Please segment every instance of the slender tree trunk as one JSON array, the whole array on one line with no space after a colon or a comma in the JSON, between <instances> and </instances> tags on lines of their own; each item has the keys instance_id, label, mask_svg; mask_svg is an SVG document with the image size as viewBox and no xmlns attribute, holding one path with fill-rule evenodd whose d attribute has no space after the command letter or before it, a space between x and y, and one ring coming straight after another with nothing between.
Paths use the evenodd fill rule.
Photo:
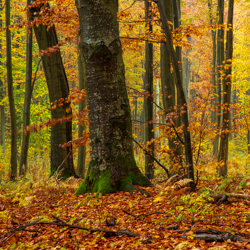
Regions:
<instances>
[{"instance_id":1,"label":"slender tree trunk","mask_svg":"<svg viewBox=\"0 0 250 250\"><path fill-rule=\"evenodd\" d=\"M33 90L32 85L32 29L29 29L30 34L27 34L26 43L26 75L25 96L24 104L23 121L23 129L24 131L26 127L30 125L30 110L32 91ZM23 133L23 139L22 143L20 161L19 172L19 176L24 176L27 171L27 162L29 143L29 138L30 134L28 131L27 133ZM27 6L29 6L31 2L30 0L27 0ZM27 20L31 19L27 12Z\"/></svg>"},{"instance_id":2,"label":"slender tree trunk","mask_svg":"<svg viewBox=\"0 0 250 250\"><path fill-rule=\"evenodd\" d=\"M186 163L187 169L187 174L188 178L194 180L193 158L192 155L191 139L190 132L188 129L189 124L188 117L188 110L183 88L181 75L179 69L178 61L176 55L173 45L171 33L168 24L168 22L166 14L164 7L163 0L158 0L157 3L159 9L160 15L165 33L168 47L171 58L172 64L173 64L176 86L176 87L180 97L180 103L183 108L182 120L183 122L184 128L185 148ZM190 186L193 190L195 187L194 182L190 182Z\"/></svg>"},{"instance_id":3,"label":"slender tree trunk","mask_svg":"<svg viewBox=\"0 0 250 250\"><path fill-rule=\"evenodd\" d=\"M7 59L7 75L8 89L8 93L10 109L11 129L11 164L10 179L14 181L17 177L17 132L16 117L16 113L14 100L13 89L12 66L12 62L11 43L11 33L9 29L7 27L6 32L6 39ZM6 7L5 5L6 13L6 26L10 26L10 0L6 0Z\"/></svg>"},{"instance_id":4,"label":"slender tree trunk","mask_svg":"<svg viewBox=\"0 0 250 250\"><path fill-rule=\"evenodd\" d=\"M84 178L85 174L85 170L86 150L86 145L82 145L84 146L79 146L78 151L78 158L77 169L77 173L79 177ZM84 64L82 56L79 53L78 58L78 71L79 89L81 90L86 88L85 72ZM79 123L78 128L78 138L82 137L82 134L83 132L86 128L84 122L83 123ZM79 103L79 118L81 118L81 111L82 113L86 106L86 99L85 99Z\"/></svg>"},{"instance_id":5,"label":"slender tree trunk","mask_svg":"<svg viewBox=\"0 0 250 250\"><path fill-rule=\"evenodd\" d=\"M225 81L223 81L223 113L222 130L221 135L220 148L218 158L218 160L223 162L223 163L218 170L218 174L221 176L226 177L227 175L228 148L229 129L230 113L231 90L232 80L231 73L232 75L232 68L233 44L233 18L234 0L229 0L228 14L227 35L226 52Z\"/></svg>"},{"instance_id":6,"label":"slender tree trunk","mask_svg":"<svg viewBox=\"0 0 250 250\"><path fill-rule=\"evenodd\" d=\"M182 70L183 78L183 84L185 97L187 101L188 104L189 100L189 96L190 80L191 64L191 62L189 58L190 52L192 50L187 50L184 57L184 54L183 57L183 72ZM191 44L191 37L189 37L188 40Z\"/></svg>"},{"instance_id":7,"label":"slender tree trunk","mask_svg":"<svg viewBox=\"0 0 250 250\"><path fill-rule=\"evenodd\" d=\"M174 77L172 73L171 72L171 60L167 45L166 43L162 43L161 46L161 81L162 91L163 105L166 112L166 116L171 113L175 112L174 108L175 106L175 98L176 94L174 82ZM180 142L178 142L177 138L170 138L169 136L168 141L170 151L169 152L172 163L171 165L174 166L178 165L180 168L182 165L181 156L182 152L182 148L181 147ZM164 7L168 20L173 20L172 11L172 0L166 0L168 1L164 1ZM170 171L171 175L175 174L177 169L171 167ZM177 124L176 119L173 119L173 125L176 126Z\"/></svg>"},{"instance_id":8,"label":"slender tree trunk","mask_svg":"<svg viewBox=\"0 0 250 250\"><path fill-rule=\"evenodd\" d=\"M136 98L135 103L135 109L134 116L136 121L137 121L138 113L138 98ZM137 136L138 137L140 137L140 133L136 128L135 133ZM135 150L136 153L136 157L138 154L139 147L136 147L136 152ZM137 122L135 122L135 124L139 124L137 125L135 126L138 127L138 125L141 126L141 124Z\"/></svg>"},{"instance_id":9,"label":"slender tree trunk","mask_svg":"<svg viewBox=\"0 0 250 250\"><path fill-rule=\"evenodd\" d=\"M64 148L60 146L72 140L72 123L71 119L65 122L61 122L58 120L71 115L71 111L69 111L70 104L64 101L68 97L69 93L69 88L67 79L62 60L60 50L55 53L51 53L50 55L44 54L42 57L42 61L49 93L50 103L54 103L56 101L63 100L63 106L51 110L52 121L57 121L55 125L54 123L51 128L51 175L53 175L60 172L60 176L64 180L71 176L77 176L74 169L73 163L72 150L72 146ZM58 40L55 28L55 26L50 27L49 31L47 26L43 24L38 25L34 25L34 30L39 48L41 50L45 50L50 47L56 46L58 44ZM30 9L32 13L36 12L38 13L40 9L38 8Z\"/></svg>"},{"instance_id":10,"label":"slender tree trunk","mask_svg":"<svg viewBox=\"0 0 250 250\"><path fill-rule=\"evenodd\" d=\"M172 0L173 6L173 15L174 27L175 33L179 34L179 30L178 30L181 24L180 17L181 19L180 12L180 0ZM182 78L182 47L180 46L176 46L176 56L178 63L180 74ZM178 91L177 92L177 105L178 109L176 110L180 111L181 106L181 102L180 97ZM177 119L177 125L178 127L181 126L182 122L181 121L181 115L179 115L179 117ZM178 38L178 35L177 36Z\"/></svg>"},{"instance_id":11,"label":"slender tree trunk","mask_svg":"<svg viewBox=\"0 0 250 250\"><path fill-rule=\"evenodd\" d=\"M159 79L156 79L155 92L155 102L157 106L155 106L155 116L157 121L160 121L160 116L158 115L160 103L160 84ZM158 129L154 131L154 138L158 138L159 136L159 131Z\"/></svg>"},{"instance_id":12,"label":"slender tree trunk","mask_svg":"<svg viewBox=\"0 0 250 250\"><path fill-rule=\"evenodd\" d=\"M81 44L81 51L85 61L86 77L87 103L89 121L90 157L90 163L87 175L76 192L78 194L93 192L97 192L97 196L100 194L105 194L118 191L127 191L132 192L137 189L134 185L147 186L151 185L150 181L141 173L137 166L134 158L132 142L132 129L131 112L125 82L125 76L121 43L119 37L119 31L117 17L118 6L117 1L95 0L77 0L76 5L79 13Z\"/></svg>"},{"instance_id":13,"label":"slender tree trunk","mask_svg":"<svg viewBox=\"0 0 250 250\"><path fill-rule=\"evenodd\" d=\"M2 152L5 153L5 109L4 105L0 105L1 113L1 142ZM1 73L0 82L0 100L3 100L4 96L5 96L3 84L3 76ZM3 57L2 43L2 39L0 37L0 67L4 65L3 64L1 61L1 60ZM2 31L3 26L2 21L2 17L0 20L0 28ZM0 11L3 11L2 2L2 0L0 0Z\"/></svg>"},{"instance_id":14,"label":"slender tree trunk","mask_svg":"<svg viewBox=\"0 0 250 250\"><path fill-rule=\"evenodd\" d=\"M145 142L147 143L151 142L148 146L148 150L154 157L154 143L150 140L154 139L153 124L153 104L152 100L153 96L153 44L146 41L145 50L145 90L146 94L145 103ZM153 30L153 28L151 22L152 21L151 17L151 13L152 3L147 0L145 0L145 10L146 28L150 34ZM149 179L153 179L154 175L154 172L153 167L154 162L153 158L146 154L145 155L145 176Z\"/></svg>"},{"instance_id":15,"label":"slender tree trunk","mask_svg":"<svg viewBox=\"0 0 250 250\"><path fill-rule=\"evenodd\" d=\"M210 19L211 33L213 48L212 68L212 86L214 95L215 97L217 93L216 78L216 41L216 32L214 29L214 23L212 15L212 0L208 0L209 16ZM216 120L217 116L217 112L213 110L216 106L218 109L217 98L213 97L215 98L211 100L211 114L212 122L213 124Z\"/></svg>"},{"instance_id":16,"label":"slender tree trunk","mask_svg":"<svg viewBox=\"0 0 250 250\"><path fill-rule=\"evenodd\" d=\"M223 27L224 21L224 0L218 0L218 13L219 17L218 24L219 25L217 38L217 85L216 83L217 88L216 92L217 98L216 97L217 107L217 126L218 134L215 139L213 145L213 154L215 157L219 157L218 156L219 136L221 127L221 99L221 88L223 73L222 75L223 70L224 52L224 31Z\"/></svg>"}]
</instances>

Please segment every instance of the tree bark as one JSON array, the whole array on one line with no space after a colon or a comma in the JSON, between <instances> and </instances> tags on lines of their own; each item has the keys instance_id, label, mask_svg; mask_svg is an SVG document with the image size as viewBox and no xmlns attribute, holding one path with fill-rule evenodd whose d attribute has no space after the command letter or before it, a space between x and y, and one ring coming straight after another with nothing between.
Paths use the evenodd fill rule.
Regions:
<instances>
[{"instance_id":1,"label":"tree bark","mask_svg":"<svg viewBox=\"0 0 250 250\"><path fill-rule=\"evenodd\" d=\"M30 34L27 34L26 41L26 75L25 96L24 104L23 121L23 130L27 129L25 128L30 125L30 109L32 93L32 40L32 29L29 29ZM23 133L23 139L22 143L20 161L19 172L19 176L24 176L27 171L27 159L28 155L29 141L30 134L29 132L25 133L27 134ZM28 16L29 12L27 10L27 20L31 20L32 19ZM30 0L27 0L27 6L29 6L31 2Z\"/></svg>"},{"instance_id":2,"label":"tree bark","mask_svg":"<svg viewBox=\"0 0 250 250\"><path fill-rule=\"evenodd\" d=\"M229 131L230 111L231 94L232 76L231 78L232 71L232 67L233 45L233 18L234 0L229 0L228 15L227 33L226 54L225 77L225 81L223 81L223 115L222 128L220 144L220 148L218 157L218 161L222 161L223 163L218 170L218 174L221 176L226 177L227 175L228 148Z\"/></svg>"},{"instance_id":3,"label":"tree bark","mask_svg":"<svg viewBox=\"0 0 250 250\"><path fill-rule=\"evenodd\" d=\"M134 185L147 186L151 185L150 181L142 175L135 162L132 143L132 131L131 112L125 82L125 76L121 43L119 37L119 31L117 17L118 6L116 0L109 1L103 0L78 0L76 3L79 15L81 44L81 52L85 61L86 79L87 103L89 121L90 157L90 162L86 178L83 181L75 194L80 194L92 192L96 192L96 195L109 193L119 191L127 191L132 192L137 189Z\"/></svg>"},{"instance_id":4,"label":"tree bark","mask_svg":"<svg viewBox=\"0 0 250 250\"><path fill-rule=\"evenodd\" d=\"M57 124L53 124L51 128L51 176L55 174L60 172L60 177L64 180L71 176L77 176L74 169L73 163L72 150L72 146L65 148L63 148L60 146L72 140L72 123L71 119L65 122L61 122L58 120L71 115L70 107L70 103L64 100L68 98L69 92L69 88L67 79L62 60L60 50L49 55L45 54L42 57L42 61L49 93L50 103L63 99L63 106L51 110L51 114L52 120ZM50 27L47 31L47 25L43 24L34 25L34 30L39 48L41 50L45 50L54 46L58 45L58 40L55 28L55 26ZM32 8L31 11L32 13L41 11L40 8Z\"/></svg>"},{"instance_id":5,"label":"tree bark","mask_svg":"<svg viewBox=\"0 0 250 250\"><path fill-rule=\"evenodd\" d=\"M0 106L1 114L1 149L4 154L5 152L5 107L2 103ZM0 81L0 100L3 100L4 96L5 96L3 84L3 74L1 74ZM1 60L3 57L2 43L2 39L0 37L0 66L4 65L3 64L1 61ZM2 19L0 19L0 28L2 31L3 26ZM3 11L2 2L2 0L0 0L0 11Z\"/></svg>"},{"instance_id":6,"label":"tree bark","mask_svg":"<svg viewBox=\"0 0 250 250\"><path fill-rule=\"evenodd\" d=\"M212 67L212 85L214 97L211 101L211 115L212 123L214 123L216 121L217 117L217 113L214 109L214 108L218 108L217 99L215 97L217 93L216 74L216 52L217 54L216 45L216 32L214 29L214 22L212 14L212 0L208 0L209 17L210 21L211 31L211 35L213 47L212 46L213 50ZM216 153L214 150L214 154Z\"/></svg>"},{"instance_id":7,"label":"tree bark","mask_svg":"<svg viewBox=\"0 0 250 250\"><path fill-rule=\"evenodd\" d=\"M153 93L153 44L146 41L145 50L145 90L146 94L145 103L145 141L146 143L150 143L147 148L148 148L149 153L154 156L154 143L150 140L154 139L153 124L153 101L152 103ZM152 7L152 3L147 0L145 0L145 13L146 29L149 34L152 33L153 29L151 22L152 21L151 12ZM154 163L154 159L148 155L146 153L145 156L145 176L149 179L153 179L154 175L154 169L153 171Z\"/></svg>"},{"instance_id":8,"label":"tree bark","mask_svg":"<svg viewBox=\"0 0 250 250\"><path fill-rule=\"evenodd\" d=\"M173 6L173 20L175 33L179 34L179 29L181 24L180 17L181 19L180 6L180 0L172 0ZM176 56L178 63L180 75L182 78L182 47L180 46L175 46ZM179 116L177 119L176 125L179 127L182 124L180 110L181 106L181 102L179 93L177 90L177 108L179 115ZM177 36L178 38L178 35ZM183 85L183 82L182 83ZM185 95L185 92L184 93Z\"/></svg>"},{"instance_id":9,"label":"tree bark","mask_svg":"<svg viewBox=\"0 0 250 250\"><path fill-rule=\"evenodd\" d=\"M86 145L80 145L78 149L78 156L77 169L77 173L79 177L84 178L85 174L85 170L86 150ZM83 59L80 53L78 56L78 76L79 86L79 90L85 89L86 88L85 84L86 86L85 72ZM78 138L82 137L82 135L83 131L86 129L84 122L81 124L79 121L78 128ZM86 106L86 99L85 99L79 103L79 118L81 118L81 113L82 113Z\"/></svg>"},{"instance_id":10,"label":"tree bark","mask_svg":"<svg viewBox=\"0 0 250 250\"><path fill-rule=\"evenodd\" d=\"M163 0L158 0L157 3L161 18L166 37L167 44L174 70L175 79L176 87L180 97L180 103L183 108L183 112L182 117L185 142L185 155L186 159L187 175L188 178L194 180L193 158L192 154L191 139L190 133L188 129L189 124L188 117L188 111L187 104L184 93L181 76L179 69L178 61L176 55L173 45L171 33L168 24L168 22L166 14L164 7ZM194 190L195 186L194 182L190 182L190 187Z\"/></svg>"},{"instance_id":11,"label":"tree bark","mask_svg":"<svg viewBox=\"0 0 250 250\"><path fill-rule=\"evenodd\" d=\"M174 82L174 77L172 72L171 74L171 60L167 45L166 43L162 43L160 49L161 47L161 81L162 91L163 105L166 113L166 117L168 117L168 114L175 112L174 108L176 100L175 99L176 94ZM169 148L169 152L170 158L172 162L171 165L176 166L182 167L182 163L181 159L182 149L180 143L175 137L173 138L169 137L168 140ZM172 0L164 1L164 7L168 20L173 20L172 9ZM174 167L170 167L170 174L173 175L175 174L177 169ZM176 119L173 119L173 125L176 126L177 124Z\"/></svg>"},{"instance_id":12,"label":"tree bark","mask_svg":"<svg viewBox=\"0 0 250 250\"><path fill-rule=\"evenodd\" d=\"M217 130L218 134L215 139L213 145L213 154L217 159L218 155L219 137L221 126L221 88L223 73L222 75L223 70L224 52L224 31L223 27L224 21L224 0L218 0L218 13L219 17L218 24L219 25L217 38L217 82L216 84L217 88L216 92L217 98L216 97L217 106L216 110L217 114Z\"/></svg>"},{"instance_id":13,"label":"tree bark","mask_svg":"<svg viewBox=\"0 0 250 250\"><path fill-rule=\"evenodd\" d=\"M13 89L12 66L12 62L11 41L11 33L8 27L6 30L6 40L7 60L7 75L8 89L8 93L10 109L11 129L11 163L10 180L15 180L17 177L17 134L16 113L14 100ZM6 13L6 26L10 26L10 0L6 0L6 7L5 5Z\"/></svg>"}]
</instances>

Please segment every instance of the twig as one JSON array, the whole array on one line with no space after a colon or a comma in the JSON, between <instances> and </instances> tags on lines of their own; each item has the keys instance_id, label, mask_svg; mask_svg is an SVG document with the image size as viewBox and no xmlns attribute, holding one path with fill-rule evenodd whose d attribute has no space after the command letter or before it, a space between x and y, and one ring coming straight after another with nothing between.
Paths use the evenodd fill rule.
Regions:
<instances>
[{"instance_id":1,"label":"twig","mask_svg":"<svg viewBox=\"0 0 250 250\"><path fill-rule=\"evenodd\" d=\"M132 4L127 8L125 9L120 11L120 12L124 12L129 9L138 1L140 0L134 0Z\"/></svg>"},{"instance_id":2,"label":"twig","mask_svg":"<svg viewBox=\"0 0 250 250\"><path fill-rule=\"evenodd\" d=\"M58 167L56 172L55 172L54 176L59 176L61 172L63 169L63 167L61 170L61 168L65 162L67 158L68 158L71 153L71 149L68 154L62 162Z\"/></svg>"},{"instance_id":3,"label":"twig","mask_svg":"<svg viewBox=\"0 0 250 250\"><path fill-rule=\"evenodd\" d=\"M177 131L174 123L169 118L172 129L173 128L176 135L182 145L184 145L184 143L180 137ZM155 106L157 106L160 110L164 110L163 108L153 101L153 99L150 95L148 98L150 99L153 104L155 104ZM133 90L139 93L142 93L136 89L132 88L133 87L128 87L128 88Z\"/></svg>"},{"instance_id":4,"label":"twig","mask_svg":"<svg viewBox=\"0 0 250 250\"><path fill-rule=\"evenodd\" d=\"M161 41L150 39L141 38L131 37L120 37L120 39L136 40L143 41L141 42L147 41L151 43L163 43L163 41Z\"/></svg>"},{"instance_id":5,"label":"twig","mask_svg":"<svg viewBox=\"0 0 250 250\"><path fill-rule=\"evenodd\" d=\"M155 160L157 164L163 168L167 174L168 178L170 178L170 175L168 169L167 169L153 156L146 150L133 138L132 139L145 153L146 154L150 156L151 158Z\"/></svg>"},{"instance_id":6,"label":"twig","mask_svg":"<svg viewBox=\"0 0 250 250\"><path fill-rule=\"evenodd\" d=\"M38 68L41 62L42 58L40 58L38 62L34 77L31 85L31 94L33 91L34 86L36 79L37 81L37 79L36 75L37 77Z\"/></svg>"}]
</instances>

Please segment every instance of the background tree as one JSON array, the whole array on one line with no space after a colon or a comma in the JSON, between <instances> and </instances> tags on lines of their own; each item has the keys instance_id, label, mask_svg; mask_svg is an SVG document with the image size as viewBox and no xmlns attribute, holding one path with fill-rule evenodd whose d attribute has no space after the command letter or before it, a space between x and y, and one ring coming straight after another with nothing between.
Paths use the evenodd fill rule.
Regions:
<instances>
[{"instance_id":1,"label":"background tree","mask_svg":"<svg viewBox=\"0 0 250 250\"><path fill-rule=\"evenodd\" d=\"M85 174L85 170L86 150L86 146L84 145L80 145L78 149L78 153L77 170L77 175L82 178L84 178ZM85 76L84 61L80 53L78 56L78 76L79 86L79 90L85 89L85 83L86 81ZM79 117L78 132L78 136L79 138L83 136L83 131L86 129L84 121L82 118L84 118L83 111L86 107L86 99L85 99L79 103Z\"/></svg>"},{"instance_id":2,"label":"background tree","mask_svg":"<svg viewBox=\"0 0 250 250\"><path fill-rule=\"evenodd\" d=\"M227 175L228 148L229 133L230 111L231 95L232 75L232 71L231 64L232 66L233 46L233 16L234 4L234 0L229 0L228 15L227 33L226 48L226 52L225 75L225 79L223 82L223 108L222 123L222 127L220 143L220 148L218 158L218 160L223 162L219 169L219 175L226 177Z\"/></svg>"},{"instance_id":3,"label":"background tree","mask_svg":"<svg viewBox=\"0 0 250 250\"><path fill-rule=\"evenodd\" d=\"M154 157L154 142L150 140L154 139L153 124L153 108L154 110L153 103L153 47L153 43L149 42L150 37L146 42L145 49L145 90L146 94L145 99L145 141L148 145L148 150ZM148 36L149 38L153 31L152 20L152 2L145 0L145 11L146 31ZM154 175L154 159L147 154L145 154L145 176L149 179L153 179Z\"/></svg>"},{"instance_id":4,"label":"background tree","mask_svg":"<svg viewBox=\"0 0 250 250\"><path fill-rule=\"evenodd\" d=\"M166 43L161 43L161 82L162 90L163 106L165 110L166 114L166 121L172 123L172 126L176 127L177 123L173 115L169 115L175 113L175 107L176 97L175 99L176 94L173 74L171 71L171 60L167 45ZM174 166L180 167L182 164L181 158L182 150L181 146L176 137L176 135L171 135L173 136L168 136L169 152L170 157L172 162L171 163L172 167L171 174L173 174L176 170ZM164 7L168 20L173 21L172 8L172 0L163 1Z\"/></svg>"},{"instance_id":5,"label":"background tree","mask_svg":"<svg viewBox=\"0 0 250 250\"><path fill-rule=\"evenodd\" d=\"M175 78L176 87L180 98L180 103L183 108L182 118L183 124L184 135L185 143L184 141L185 149L186 165L187 171L187 175L189 179L194 180L193 158L192 152L191 141L190 131L188 129L189 125L187 104L184 93L181 76L179 69L178 61L176 55L176 53L174 49L170 30L168 25L168 21L164 7L163 1L162 0L158 0L157 3L162 21L162 24L165 32L166 38L167 43L173 66ZM191 188L194 188L194 182L190 183Z\"/></svg>"},{"instance_id":6,"label":"background tree","mask_svg":"<svg viewBox=\"0 0 250 250\"><path fill-rule=\"evenodd\" d=\"M32 93L33 88L32 83L32 28L31 28L27 30L26 51L26 75L25 96L24 102L23 121L23 129L25 130L28 125L29 127L30 123L30 109ZM22 176L27 172L27 159L28 155L29 141L30 134L31 133L27 132L23 134L23 138L21 150L20 162L19 171L19 175ZM32 19L29 15L29 11L27 11L27 20L29 21ZM27 0L27 6L31 5L31 0Z\"/></svg>"},{"instance_id":7,"label":"background tree","mask_svg":"<svg viewBox=\"0 0 250 250\"><path fill-rule=\"evenodd\" d=\"M5 117L5 107L3 103L2 104L3 100L4 96L5 96L3 83L4 79L3 75L3 71L1 68L0 76L1 74L0 81L0 97L1 105L0 103L1 115L1 142L2 152L5 153ZM3 64L1 60L3 57L3 55L2 40L0 37L0 65L2 68ZM2 0L0 0L0 12L2 12L4 8L3 6L2 8ZM0 29L4 28L3 27L3 22L1 17L0 22Z\"/></svg>"},{"instance_id":8,"label":"background tree","mask_svg":"<svg viewBox=\"0 0 250 250\"><path fill-rule=\"evenodd\" d=\"M10 178L11 180L15 180L17 176L17 134L16 115L15 104L14 100L13 89L12 66L11 37L11 33L9 27L6 30L6 37L7 59L7 66L6 64L7 70L8 94L10 110L11 128L11 165ZM5 4L6 16L6 26L10 26L10 0L6 0Z\"/></svg>"},{"instance_id":9,"label":"background tree","mask_svg":"<svg viewBox=\"0 0 250 250\"><path fill-rule=\"evenodd\" d=\"M87 102L89 122L90 156L90 162L87 175L76 192L76 194L95 192L105 194L121 190L130 192L138 188L133 185L147 186L151 185L150 181L142 175L136 164L133 153L132 140L132 131L131 114L125 82L125 75L122 54L122 49L119 37L119 29L117 19L118 4L116 0L111 1L79 0L76 3L79 15L81 44L81 52L85 61Z\"/></svg>"},{"instance_id":10,"label":"background tree","mask_svg":"<svg viewBox=\"0 0 250 250\"><path fill-rule=\"evenodd\" d=\"M219 137L221 126L221 109L220 105L222 101L221 96L221 86L223 81L224 75L223 71L224 51L224 26L223 28L224 22L224 0L218 0L218 21L217 42L217 75L216 79L217 79L216 85L217 91L216 89L217 115L217 129L218 133L214 141L213 146L213 153L216 158L218 157Z\"/></svg>"},{"instance_id":11,"label":"background tree","mask_svg":"<svg viewBox=\"0 0 250 250\"><path fill-rule=\"evenodd\" d=\"M46 21L42 21L42 24L40 23L33 26L39 48L40 51L57 46L55 50L49 52L45 52L42 56L42 61L49 93L50 103L56 106L51 109L52 124L51 131L51 175L60 172L62 177L64 180L71 176L76 176L73 164L72 151L72 145L65 148L61 147L68 142L72 141L72 127L70 102L67 100L69 93L69 87L60 52L56 30L54 25L48 29L48 25ZM39 6L31 9L32 13L41 11ZM45 6L41 7L45 9ZM32 17L34 21L34 16L32 16ZM59 105L56 105L57 101Z\"/></svg>"}]
</instances>

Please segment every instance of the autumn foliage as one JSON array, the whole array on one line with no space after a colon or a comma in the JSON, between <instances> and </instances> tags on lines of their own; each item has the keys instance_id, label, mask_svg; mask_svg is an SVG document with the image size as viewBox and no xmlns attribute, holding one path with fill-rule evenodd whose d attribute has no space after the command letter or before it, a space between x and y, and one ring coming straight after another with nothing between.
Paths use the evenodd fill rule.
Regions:
<instances>
[{"instance_id":1,"label":"autumn foliage","mask_svg":"<svg viewBox=\"0 0 250 250\"><path fill-rule=\"evenodd\" d=\"M236 1L234 17L234 53L232 63L232 93L230 111L229 143L228 178L217 178L217 171L221 164L213 153L213 141L222 134L212 114L221 115L225 107L222 103L215 104L217 96L214 91L213 78L217 69L223 73L231 62L224 62L215 69L212 64L213 56L212 31L217 32L217 1L211 1L210 9L206 1L188 0L181 1L181 27L174 29L173 22L169 21L172 32L174 46L181 46L183 55L191 63L188 105L189 129L191 134L193 159L196 176L196 191L191 194L186 179L181 180L185 173L181 171L185 158L185 149L176 160L168 142L169 138L177 138L175 146L184 149L183 136L183 125L175 126L174 123L183 113L184 108L177 104L170 113L163 109L162 95L172 96L167 93L160 93L159 102L154 111L154 125L155 139L145 143L143 134L146 124L143 119L144 101L149 98L156 103L156 94L151 95L144 91L145 58L145 40L154 44L154 85L160 84L160 44L166 41L156 3L152 4L152 18L153 32L149 32L145 24L144 1L120 0L118 17L125 69L126 83L132 115L135 159L139 168L143 172L145 154L148 150L150 144L154 144L156 160L154 164L155 177L153 181L154 187L143 188L151 196L146 196L137 192L131 193L121 192L95 198L96 194L74 195L82 180L71 178L61 183L59 174L49 179L50 149L50 127L71 119L73 124L73 139L60 146L64 148L73 146L73 159L76 164L79 146L87 146L86 166L89 162L89 137L87 108L78 113L78 104L86 98L85 90L78 90L78 76L77 67L79 22L75 2L70 0L64 1L58 0L50 2L50 7L43 5L40 12L35 14L34 22L26 21L26 2L13 0L11 4L12 10L12 25L5 27L5 14L1 11L2 28L0 32L1 53L0 64L0 76L3 81L3 95L0 101L0 106L5 106L6 122L6 148L0 158L0 249L174 249L250 249L249 214L250 179L249 174L250 135L249 62L249 21L248 19L250 1ZM20 152L22 135L30 132L29 163L29 171L24 179L18 178L16 182L9 182L10 142L10 117L7 97L6 72L6 48L4 32L7 27L12 31L12 43L14 82L18 131L18 148ZM23 102L25 89L25 41L28 29L40 24L45 24L49 27L55 25L59 38L59 44L38 52L37 42L33 42L33 79L35 78L31 109L31 125L26 128L22 127ZM69 97L50 103L45 79L42 68L39 64L39 58L44 55L50 56L60 48L71 91ZM69 111L73 114L57 119L51 119L50 111L65 104L70 104ZM162 166L180 174L169 179ZM77 124L84 124L86 128L79 139L77 132ZM228 1L225 1L225 23L222 27L227 30L226 24ZM31 8L35 8L48 1L35 1Z\"/></svg>"}]
</instances>

